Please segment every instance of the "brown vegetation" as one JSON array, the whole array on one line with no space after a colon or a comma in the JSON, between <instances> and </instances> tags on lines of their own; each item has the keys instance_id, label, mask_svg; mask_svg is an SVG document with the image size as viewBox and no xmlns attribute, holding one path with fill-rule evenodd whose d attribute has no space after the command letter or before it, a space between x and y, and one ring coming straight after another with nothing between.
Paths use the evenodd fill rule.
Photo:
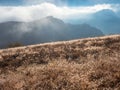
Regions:
<instances>
[{"instance_id":1,"label":"brown vegetation","mask_svg":"<svg viewBox=\"0 0 120 90\"><path fill-rule=\"evenodd\" d=\"M11 43L6 46L9 48L19 47L23 46L23 44L19 42L13 42L15 43Z\"/></svg>"},{"instance_id":2,"label":"brown vegetation","mask_svg":"<svg viewBox=\"0 0 120 90\"><path fill-rule=\"evenodd\" d=\"M120 90L120 35L112 35L114 36L109 36L94 38L83 39L70 41L62 42L51 43L38 45L27 46L23 47L15 48L0 50L0 90Z\"/></svg>"}]
</instances>

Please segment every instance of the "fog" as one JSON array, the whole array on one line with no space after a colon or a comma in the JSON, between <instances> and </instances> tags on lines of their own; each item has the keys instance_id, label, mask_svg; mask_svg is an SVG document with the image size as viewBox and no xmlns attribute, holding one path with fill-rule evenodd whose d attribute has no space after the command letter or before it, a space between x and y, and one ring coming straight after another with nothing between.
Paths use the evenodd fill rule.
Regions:
<instances>
[{"instance_id":1,"label":"fog","mask_svg":"<svg viewBox=\"0 0 120 90\"><path fill-rule=\"evenodd\" d=\"M87 37L100 36L104 34L98 29L90 26L86 24L76 25L68 24L63 22L62 20L54 18L55 17L50 16L45 18L44 18L40 20L31 22L11 22L1 23L0 26L0 43L0 47L2 48L7 47L10 43L14 43L17 42L21 43L25 45L28 45L42 43L58 41L69 40L83 38Z\"/></svg>"}]
</instances>

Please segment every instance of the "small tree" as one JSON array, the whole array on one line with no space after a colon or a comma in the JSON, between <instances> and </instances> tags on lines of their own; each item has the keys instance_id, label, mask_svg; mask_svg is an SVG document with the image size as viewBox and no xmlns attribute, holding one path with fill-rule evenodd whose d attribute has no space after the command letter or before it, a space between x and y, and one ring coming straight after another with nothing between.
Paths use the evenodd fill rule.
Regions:
<instances>
[{"instance_id":1,"label":"small tree","mask_svg":"<svg viewBox=\"0 0 120 90\"><path fill-rule=\"evenodd\" d=\"M23 44L19 42L16 42L8 44L8 46L6 47L11 48L23 46Z\"/></svg>"}]
</instances>

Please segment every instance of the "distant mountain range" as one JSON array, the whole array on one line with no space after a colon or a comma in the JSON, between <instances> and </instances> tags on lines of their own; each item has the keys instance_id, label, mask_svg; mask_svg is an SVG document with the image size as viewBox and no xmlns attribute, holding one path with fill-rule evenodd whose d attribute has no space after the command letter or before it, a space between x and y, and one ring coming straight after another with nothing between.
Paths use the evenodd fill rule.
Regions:
<instances>
[{"instance_id":1,"label":"distant mountain range","mask_svg":"<svg viewBox=\"0 0 120 90\"><path fill-rule=\"evenodd\" d=\"M9 44L10 43L16 42L20 42L26 45L41 43L48 42L58 41L69 40L83 38L89 37L102 36L104 35L102 31L98 29L87 24L80 24L76 25L64 23L63 21L58 19L51 16L50 16L42 19L30 22L20 22L12 21L1 23L0 24L0 47L2 48Z\"/></svg>"},{"instance_id":2,"label":"distant mountain range","mask_svg":"<svg viewBox=\"0 0 120 90\"><path fill-rule=\"evenodd\" d=\"M120 34L120 18L114 11L107 9L94 13L95 14L91 15L89 19L87 18L85 18L77 20L73 20L73 22L71 19L71 24L72 22L77 23L86 23L92 26L94 26L101 30L102 30L103 33L108 34Z\"/></svg>"}]
</instances>

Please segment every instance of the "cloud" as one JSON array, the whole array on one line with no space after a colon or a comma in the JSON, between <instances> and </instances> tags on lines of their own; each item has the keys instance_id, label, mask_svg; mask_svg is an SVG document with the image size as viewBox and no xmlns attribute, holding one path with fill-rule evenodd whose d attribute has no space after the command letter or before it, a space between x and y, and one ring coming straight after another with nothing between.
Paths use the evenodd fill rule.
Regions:
<instances>
[{"instance_id":1,"label":"cloud","mask_svg":"<svg viewBox=\"0 0 120 90\"><path fill-rule=\"evenodd\" d=\"M68 0L22 0L23 3L28 5L32 5L44 3L50 3L58 5L62 5L62 6L67 4Z\"/></svg>"},{"instance_id":2,"label":"cloud","mask_svg":"<svg viewBox=\"0 0 120 90\"><path fill-rule=\"evenodd\" d=\"M43 2L51 3L55 4L59 6L72 5L70 6L83 5L89 5L102 4L116 4L120 2L117 0L22 0L24 4L32 5L30 4L34 5L35 4L45 3Z\"/></svg>"},{"instance_id":3,"label":"cloud","mask_svg":"<svg viewBox=\"0 0 120 90\"><path fill-rule=\"evenodd\" d=\"M74 18L82 18L86 17L85 18L90 14L97 12L104 9L109 9L115 11L117 8L110 4L100 4L92 6L76 7L69 7L67 6L59 7L53 4L49 3L43 3L41 4L34 5L28 6L0 6L0 20L1 22L8 21L26 21L37 20L44 17L49 16L53 16L57 18L63 19Z\"/></svg>"}]
</instances>

